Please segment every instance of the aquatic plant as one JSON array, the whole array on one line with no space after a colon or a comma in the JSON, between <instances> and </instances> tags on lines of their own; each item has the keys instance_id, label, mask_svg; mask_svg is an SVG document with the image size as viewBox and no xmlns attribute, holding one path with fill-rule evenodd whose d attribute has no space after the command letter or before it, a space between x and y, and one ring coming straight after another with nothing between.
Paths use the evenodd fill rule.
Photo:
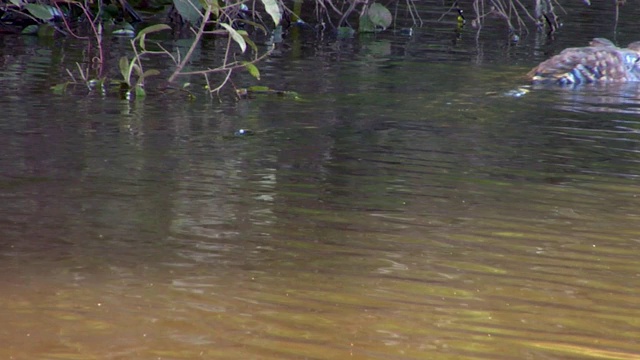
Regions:
<instances>
[{"instance_id":1,"label":"aquatic plant","mask_svg":"<svg viewBox=\"0 0 640 360\"><path fill-rule=\"evenodd\" d=\"M130 59L125 56L121 57L119 63L120 72L123 78L121 85L121 92L125 98L130 98L131 90L134 90L136 97L143 97L147 95L144 89L144 81L147 77L160 74L159 70L153 69L144 71L141 59L143 55L152 54L169 54L166 50L162 49L158 51L147 50L146 39L146 35L155 32L171 29L167 24L157 24L145 28L138 33L134 38L130 40L131 46L134 52L134 56ZM133 81L133 75L137 76L135 83Z\"/></svg>"},{"instance_id":2,"label":"aquatic plant","mask_svg":"<svg viewBox=\"0 0 640 360\"><path fill-rule=\"evenodd\" d=\"M196 25L192 30L195 36L190 47L184 55L173 56L165 50L175 63L175 68L167 81L174 82L179 76L194 75L200 75L204 77L206 84L206 88L211 96L218 93L229 81L233 72L239 69L245 69L253 76L259 80L261 74L255 64L267 56L273 50L273 45L261 55L257 46L246 31L240 27L248 24L267 34L267 27L257 22L238 16L238 11L242 10L242 3L235 3L227 5L222 5L216 0L174 0L174 4L182 16L190 23ZM185 66L190 62L193 54L205 35L227 36L227 42L222 59L222 63L217 66L206 69L193 71L184 71ZM282 16L282 10L276 0L261 0L265 10L271 18L275 27L279 26ZM238 47L241 53L245 53L248 47L253 51L253 57L249 61L235 59L232 53L234 43ZM224 78L217 84L212 83L211 74L222 73Z\"/></svg>"},{"instance_id":3,"label":"aquatic plant","mask_svg":"<svg viewBox=\"0 0 640 360\"><path fill-rule=\"evenodd\" d=\"M169 83L176 83L188 76L203 76L208 94L212 97L218 95L225 86L231 84L232 74L240 70L246 71L256 79L260 78L259 62L271 54L275 43L281 42L287 27L304 26L319 34L330 31L339 38L348 38L360 33L385 31L394 25L399 5L403 4L414 26L421 26L423 22L413 0L394 0L384 4L371 0L316 0L303 6L302 1L290 0L261 0L250 2L243 0L142 0L147 1L167 1L171 8L167 22L172 25L159 24L141 29L136 36L133 24L143 20L126 0L9 0L0 11L0 22L15 17L25 20L14 24L25 24L22 32L48 36L59 34L87 41L87 54L91 54L89 64L77 64L77 71L66 70L71 80L55 87L55 91L64 91L69 84L85 84L89 90L98 88L105 92L105 84L113 84L105 78L104 36L110 34L130 36L133 55L120 57L118 65L122 79L117 81L123 97L145 96L144 79L161 73L154 69L143 70L142 57L155 55L166 56L174 63L167 76ZM564 11L558 0L473 0L464 2L453 1L440 20L451 12L458 14L456 32L469 25L480 33L487 21L502 21L507 25L509 37L516 42L522 33L534 28L553 34L560 26L558 11ZM226 38L220 59L205 69L185 70L187 64L192 63L195 51L207 37ZM169 50L156 41L153 51L148 46L147 35L170 27L176 36L189 36L192 40L189 48L183 53L178 49ZM258 32L268 37L265 46L258 47L255 42ZM412 30L400 29L400 34L411 36ZM625 3L620 0L615 0L616 9ZM473 14L470 20L465 18L467 13ZM116 30L115 23L122 26ZM588 6L589 0L582 0ZM186 81L180 88L185 89Z\"/></svg>"}]
</instances>

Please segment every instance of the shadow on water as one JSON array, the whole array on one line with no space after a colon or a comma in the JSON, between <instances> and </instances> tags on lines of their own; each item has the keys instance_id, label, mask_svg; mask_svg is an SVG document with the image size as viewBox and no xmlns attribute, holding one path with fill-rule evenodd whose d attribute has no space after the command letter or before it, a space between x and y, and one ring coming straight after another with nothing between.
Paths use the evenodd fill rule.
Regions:
<instances>
[{"instance_id":1,"label":"shadow on water","mask_svg":"<svg viewBox=\"0 0 640 360\"><path fill-rule=\"evenodd\" d=\"M503 95L520 86L530 64L502 65L500 58L480 64L466 52L434 51L432 61L396 51L393 42L373 39L343 53L328 45L326 58L317 53L292 59L271 58L263 81L303 93L301 100L265 96L238 102L122 101L109 97L52 96L47 93L0 89L4 118L0 123L0 320L0 358L123 359L346 359L541 359L640 359L637 250L639 235L637 91L636 87L532 88L522 97ZM323 68L323 76L303 76L309 69ZM20 72L3 69L3 80ZM237 129L252 131L238 136Z\"/></svg>"}]
</instances>

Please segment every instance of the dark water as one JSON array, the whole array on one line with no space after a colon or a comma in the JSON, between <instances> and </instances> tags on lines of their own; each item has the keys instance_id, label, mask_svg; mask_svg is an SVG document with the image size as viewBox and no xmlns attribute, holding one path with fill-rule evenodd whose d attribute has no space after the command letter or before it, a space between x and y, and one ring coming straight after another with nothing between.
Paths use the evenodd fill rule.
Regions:
<instances>
[{"instance_id":1,"label":"dark water","mask_svg":"<svg viewBox=\"0 0 640 360\"><path fill-rule=\"evenodd\" d=\"M13 55L3 55L0 95L0 359L640 359L640 265L636 259L640 241L640 132L638 86L529 89L521 76L534 64L543 46L533 36L517 48L493 46L504 42L498 35L477 43L470 29L456 46L442 25L441 35L424 32L411 39L393 36L325 44L272 58L262 65L264 85L298 91L301 99L261 96L248 100L215 102L202 98L189 102L179 95L152 95L141 101L119 100L114 94L54 95L47 88L66 74L52 53L65 52L71 61L82 61L73 45L3 37L3 47L22 45ZM236 136L238 129L251 129L252 135Z\"/></svg>"}]
</instances>

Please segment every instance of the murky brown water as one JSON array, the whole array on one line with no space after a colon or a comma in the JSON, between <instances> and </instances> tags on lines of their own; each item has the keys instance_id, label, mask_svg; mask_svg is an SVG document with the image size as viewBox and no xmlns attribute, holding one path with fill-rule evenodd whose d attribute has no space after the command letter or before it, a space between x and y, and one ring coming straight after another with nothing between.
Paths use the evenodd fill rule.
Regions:
<instances>
[{"instance_id":1,"label":"murky brown water","mask_svg":"<svg viewBox=\"0 0 640 360\"><path fill-rule=\"evenodd\" d=\"M522 98L502 95L523 84L521 76L531 65L526 44L505 59L497 48L480 60L477 44L463 41L460 49L399 54L397 46L411 39L383 38L329 46L318 53L270 59L262 78L267 85L300 91L302 100L265 97L240 102L149 98L131 102L97 94L56 96L48 92L55 61L47 65L52 44L34 44L36 61L5 57L0 94L0 322L0 359L640 359L640 263L636 260L640 242L640 152L639 88L532 89ZM322 77L300 75L321 67L325 70ZM253 136L235 136L237 129L252 129ZM5 44L19 44L25 39L5 38Z\"/></svg>"}]
</instances>

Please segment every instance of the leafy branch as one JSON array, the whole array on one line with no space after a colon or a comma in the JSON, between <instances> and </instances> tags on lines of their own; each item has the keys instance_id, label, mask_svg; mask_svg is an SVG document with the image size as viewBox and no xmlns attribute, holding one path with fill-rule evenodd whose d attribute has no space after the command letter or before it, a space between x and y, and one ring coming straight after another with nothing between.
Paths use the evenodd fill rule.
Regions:
<instances>
[{"instance_id":1,"label":"leafy branch","mask_svg":"<svg viewBox=\"0 0 640 360\"><path fill-rule=\"evenodd\" d=\"M274 47L271 47L261 55L257 46L250 38L246 31L236 29L235 24L240 21L235 19L229 12L230 8L239 4L229 5L225 7L220 6L216 0L205 0L204 3L186 0L176 0L176 6L181 13L189 17L190 22L197 23L198 27L192 30L195 37L184 57L172 57L176 66L168 81L174 83L179 76L200 75L204 77L210 96L218 93L229 82L233 72L240 69L246 69L253 76L259 80L260 74L255 64L269 55ZM190 61L195 50L199 45L203 38L207 34L228 36L222 63L218 67L194 71L183 71L185 67ZM276 0L261 0L265 7L266 12L270 15L276 26L280 23L282 16L282 11ZM247 51L248 46L253 51L254 57L249 61L232 59L233 44L238 46L243 54ZM212 86L211 75L216 73L223 73L224 77L218 85ZM262 25L246 20L241 21L250 24L266 33L266 29ZM206 30L213 25L216 30ZM203 13L198 7L203 6ZM228 18L227 22L219 20Z\"/></svg>"},{"instance_id":2,"label":"leafy branch","mask_svg":"<svg viewBox=\"0 0 640 360\"><path fill-rule=\"evenodd\" d=\"M157 24L145 28L139 32L137 36L129 41L134 52L134 57L130 60L126 56L120 57L119 66L123 81L121 88L128 97L130 91L133 87L136 97L143 97L147 94L144 89L144 81L147 77L160 74L159 70L153 69L144 71L141 59L143 55L152 54L162 54L169 53L165 50L157 51L151 51L146 49L146 35L155 32L172 29L167 24ZM134 73L138 76L134 85L132 79Z\"/></svg>"}]
</instances>

